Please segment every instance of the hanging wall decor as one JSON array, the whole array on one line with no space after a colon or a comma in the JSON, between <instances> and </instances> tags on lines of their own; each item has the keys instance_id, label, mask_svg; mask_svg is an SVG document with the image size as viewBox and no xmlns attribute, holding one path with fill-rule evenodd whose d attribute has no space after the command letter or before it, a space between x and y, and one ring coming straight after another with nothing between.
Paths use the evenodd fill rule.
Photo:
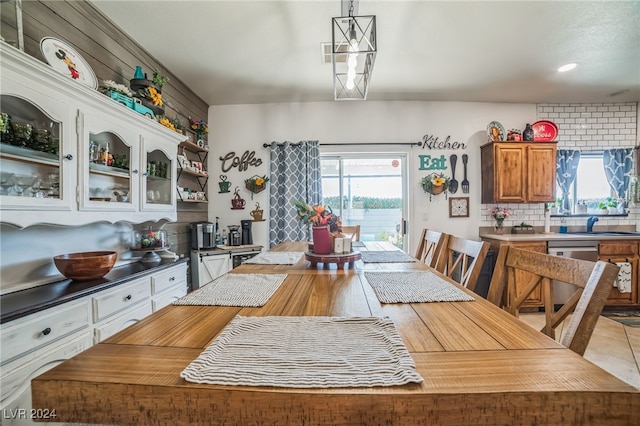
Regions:
<instances>
[{"instance_id":1,"label":"hanging wall decor","mask_svg":"<svg viewBox=\"0 0 640 426\"><path fill-rule=\"evenodd\" d=\"M422 178L421 185L424 191L430 194L429 196L430 202L432 198L432 195L436 195L444 193L446 199L450 183L450 178L441 174L432 173Z\"/></svg>"},{"instance_id":2,"label":"hanging wall decor","mask_svg":"<svg viewBox=\"0 0 640 426\"><path fill-rule=\"evenodd\" d=\"M231 200L232 208L230 209L235 210L244 209L246 202L244 199L242 199L239 193L240 190L239 187L235 187L234 198Z\"/></svg>"},{"instance_id":3,"label":"hanging wall decor","mask_svg":"<svg viewBox=\"0 0 640 426\"><path fill-rule=\"evenodd\" d=\"M270 181L266 175L262 176L255 175L245 180L245 188L251 191L251 197L253 200L253 194L256 194L262 191L266 188L266 182Z\"/></svg>"}]
</instances>

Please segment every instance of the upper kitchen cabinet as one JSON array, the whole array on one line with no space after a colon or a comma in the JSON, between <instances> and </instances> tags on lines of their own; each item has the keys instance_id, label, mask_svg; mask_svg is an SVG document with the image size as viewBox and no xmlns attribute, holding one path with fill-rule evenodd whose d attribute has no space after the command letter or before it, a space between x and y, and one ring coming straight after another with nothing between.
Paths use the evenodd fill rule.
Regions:
<instances>
[{"instance_id":1,"label":"upper kitchen cabinet","mask_svg":"<svg viewBox=\"0 0 640 426\"><path fill-rule=\"evenodd\" d=\"M528 142L492 142L481 147L481 153L482 203L534 203L551 202L555 201L556 175L556 143Z\"/></svg>"},{"instance_id":2,"label":"upper kitchen cabinet","mask_svg":"<svg viewBox=\"0 0 640 426\"><path fill-rule=\"evenodd\" d=\"M66 225L77 225L100 221L137 223L162 220L177 220L176 183L176 153L178 144L185 140L185 136L172 131L153 120L62 74L45 64L0 41L0 53L2 57L2 85L0 89L0 168L2 172L0 191L0 209L3 222L22 227L42 223Z\"/></svg>"}]
</instances>

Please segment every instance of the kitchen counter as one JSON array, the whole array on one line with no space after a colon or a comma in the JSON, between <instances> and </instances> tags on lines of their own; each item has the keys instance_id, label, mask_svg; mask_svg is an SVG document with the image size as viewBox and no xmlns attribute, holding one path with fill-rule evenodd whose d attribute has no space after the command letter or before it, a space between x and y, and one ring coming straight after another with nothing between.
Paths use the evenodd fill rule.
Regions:
<instances>
[{"instance_id":1,"label":"kitchen counter","mask_svg":"<svg viewBox=\"0 0 640 426\"><path fill-rule=\"evenodd\" d=\"M75 281L68 279L2 295L0 299L0 323L4 323L44 310L124 283L149 274L157 272L179 263L187 262L188 258L174 260L164 260L159 264L149 265L137 262L113 268L109 273L100 279L88 281Z\"/></svg>"},{"instance_id":2,"label":"kitchen counter","mask_svg":"<svg viewBox=\"0 0 640 426\"><path fill-rule=\"evenodd\" d=\"M627 234L613 235L606 233L553 233L547 234L543 233L529 234L512 234L508 233L502 234L497 234L494 232L480 232L479 237L483 239L492 239L501 241L514 242L557 241L591 241L595 240L600 241L608 240L612 241L619 240L640 240L640 232Z\"/></svg>"}]
</instances>

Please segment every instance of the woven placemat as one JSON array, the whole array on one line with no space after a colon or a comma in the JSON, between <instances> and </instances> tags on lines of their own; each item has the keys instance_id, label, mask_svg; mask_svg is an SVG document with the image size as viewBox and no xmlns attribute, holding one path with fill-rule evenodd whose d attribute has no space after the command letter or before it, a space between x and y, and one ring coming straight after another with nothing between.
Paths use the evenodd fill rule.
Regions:
<instances>
[{"instance_id":1,"label":"woven placemat","mask_svg":"<svg viewBox=\"0 0 640 426\"><path fill-rule=\"evenodd\" d=\"M445 280L430 271L412 271L410 272L365 272L365 277L373 289L378 299L382 303L409 303L432 302L465 301L472 301L475 299Z\"/></svg>"},{"instance_id":2,"label":"woven placemat","mask_svg":"<svg viewBox=\"0 0 640 426\"><path fill-rule=\"evenodd\" d=\"M243 263L256 264L284 264L284 265L297 263L301 259L305 252L263 252L251 258Z\"/></svg>"},{"instance_id":3,"label":"woven placemat","mask_svg":"<svg viewBox=\"0 0 640 426\"><path fill-rule=\"evenodd\" d=\"M409 383L419 383L424 380L416 371L414 362L403 343L392 321L386 318L296 317L247 317L237 316L220 334L180 375L190 382L225 385L268 386L299 388L363 387L401 385Z\"/></svg>"},{"instance_id":4,"label":"woven placemat","mask_svg":"<svg viewBox=\"0 0 640 426\"><path fill-rule=\"evenodd\" d=\"M392 251L361 251L361 260L365 263L391 263L410 262L414 262L417 260L406 253L400 250L396 250Z\"/></svg>"},{"instance_id":5,"label":"woven placemat","mask_svg":"<svg viewBox=\"0 0 640 426\"><path fill-rule=\"evenodd\" d=\"M204 305L252 307L258 307L264 305L280 286L287 276L287 274L250 274L228 273L219 277L209 284L173 302L174 305Z\"/></svg>"}]
</instances>

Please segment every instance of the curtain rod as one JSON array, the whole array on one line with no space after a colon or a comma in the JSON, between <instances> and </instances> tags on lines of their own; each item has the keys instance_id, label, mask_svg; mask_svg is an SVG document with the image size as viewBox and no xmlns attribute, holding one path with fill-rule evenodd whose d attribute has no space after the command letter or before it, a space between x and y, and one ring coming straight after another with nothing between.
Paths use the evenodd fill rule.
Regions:
<instances>
[{"instance_id":1,"label":"curtain rod","mask_svg":"<svg viewBox=\"0 0 640 426\"><path fill-rule=\"evenodd\" d=\"M410 142L390 143L386 143L380 142L382 143L320 143L319 146L378 146L382 145L405 146L417 146L421 147L423 142ZM271 147L271 144L263 143L263 148ZM289 143L294 146L299 145L299 143ZM275 143L279 146L281 146L285 143Z\"/></svg>"}]
</instances>

